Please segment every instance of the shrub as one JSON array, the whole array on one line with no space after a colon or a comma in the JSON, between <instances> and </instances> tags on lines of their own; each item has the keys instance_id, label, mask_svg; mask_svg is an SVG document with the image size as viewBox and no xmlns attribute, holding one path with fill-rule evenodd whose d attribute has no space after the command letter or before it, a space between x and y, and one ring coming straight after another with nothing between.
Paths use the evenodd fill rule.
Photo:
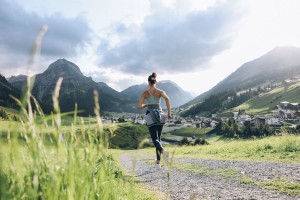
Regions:
<instances>
[{"instance_id":1,"label":"shrub","mask_svg":"<svg viewBox=\"0 0 300 200\"><path fill-rule=\"evenodd\" d=\"M194 141L194 145L208 145L209 143L203 138L198 138Z\"/></svg>"},{"instance_id":2,"label":"shrub","mask_svg":"<svg viewBox=\"0 0 300 200\"><path fill-rule=\"evenodd\" d=\"M0 111L0 117L6 120L10 118L9 117L7 113L2 109Z\"/></svg>"},{"instance_id":3,"label":"shrub","mask_svg":"<svg viewBox=\"0 0 300 200\"><path fill-rule=\"evenodd\" d=\"M285 144L284 147L284 151L287 152L300 152L300 144L298 143L297 142L297 141L288 140Z\"/></svg>"},{"instance_id":4,"label":"shrub","mask_svg":"<svg viewBox=\"0 0 300 200\"><path fill-rule=\"evenodd\" d=\"M269 150L273 149L273 146L269 144L265 144L264 148L265 150Z\"/></svg>"},{"instance_id":5,"label":"shrub","mask_svg":"<svg viewBox=\"0 0 300 200\"><path fill-rule=\"evenodd\" d=\"M188 141L187 137L184 137L179 143L179 145L190 145L190 141Z\"/></svg>"},{"instance_id":6,"label":"shrub","mask_svg":"<svg viewBox=\"0 0 300 200\"><path fill-rule=\"evenodd\" d=\"M118 122L120 123L125 122L125 119L123 118L118 118Z\"/></svg>"}]
</instances>

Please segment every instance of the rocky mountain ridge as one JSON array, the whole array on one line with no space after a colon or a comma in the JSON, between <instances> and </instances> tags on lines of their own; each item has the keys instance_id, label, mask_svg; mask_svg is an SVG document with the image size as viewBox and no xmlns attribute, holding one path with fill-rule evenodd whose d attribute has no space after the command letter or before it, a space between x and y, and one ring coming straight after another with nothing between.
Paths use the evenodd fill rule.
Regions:
<instances>
[{"instance_id":1,"label":"rocky mountain ridge","mask_svg":"<svg viewBox=\"0 0 300 200\"><path fill-rule=\"evenodd\" d=\"M121 92L119 92L110 87L104 82L94 82L91 77L84 76L77 65L64 59L59 59L53 63L42 73L35 75L35 83L32 90L32 93L41 105L43 109L46 113L50 113L53 107L52 100L52 93L55 87L57 80L62 77L63 81L61 86L59 100L62 113L63 112L74 111L76 102L83 115L94 115L94 97L93 92L94 90L98 91L100 100L100 108L101 112L140 112L135 108L140 95L143 90L147 89L147 85L143 84L140 86L133 86ZM158 83L158 87L167 91L170 97L176 106L178 106L192 99L191 95L183 90L173 82L169 81L163 81ZM21 90L23 85L26 83L27 77L23 75L11 77L8 79L13 86ZM180 102L175 103L179 98ZM135 91L133 93L129 91ZM183 96L188 98L182 98Z\"/></svg>"},{"instance_id":2,"label":"rocky mountain ridge","mask_svg":"<svg viewBox=\"0 0 300 200\"><path fill-rule=\"evenodd\" d=\"M64 112L74 111L76 102L78 106L78 110L81 110L81 114L86 116L94 114L94 90L98 91L101 111L102 113L106 111L117 112L130 111L135 103L132 99L123 97L119 99L118 95L123 95L109 87L103 83L97 83L92 80L92 78L84 76L77 65L64 59L60 59L53 63L42 73L35 76L35 83L32 90L32 93L40 103L43 109L47 113L51 113L53 105L52 100L52 93L55 87L57 81L61 76L63 80L60 91L59 99L61 111ZM27 81L20 81L10 82L17 87L21 86L20 82L24 83Z\"/></svg>"}]
</instances>

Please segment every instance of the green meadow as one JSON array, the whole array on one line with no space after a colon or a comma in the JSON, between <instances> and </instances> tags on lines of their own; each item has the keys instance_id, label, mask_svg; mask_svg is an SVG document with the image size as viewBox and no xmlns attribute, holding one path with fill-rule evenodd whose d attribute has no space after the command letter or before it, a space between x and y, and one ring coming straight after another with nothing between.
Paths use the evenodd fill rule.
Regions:
<instances>
[{"instance_id":1,"label":"green meadow","mask_svg":"<svg viewBox=\"0 0 300 200\"><path fill-rule=\"evenodd\" d=\"M166 147L171 153L172 151L175 158L186 157L207 159L228 160L262 161L263 162L277 162L296 163L300 163L300 135L283 134L279 136L271 136L263 138L249 139L229 139L218 136L215 136L206 138L209 144L208 145L184 146L167 145ZM146 149L142 150L149 154L154 156L154 151L151 149Z\"/></svg>"},{"instance_id":2,"label":"green meadow","mask_svg":"<svg viewBox=\"0 0 300 200\"><path fill-rule=\"evenodd\" d=\"M105 131L99 131L101 127L97 123L83 124L79 126L46 126L42 124L23 124L16 122L1 121L0 154L1 165L0 176L0 199L157 199L156 195L148 191L146 187L138 183L128 174L122 170L118 161L118 157L123 150L113 150L109 149L106 137L109 137ZM115 127L104 126L104 129L115 129Z\"/></svg>"},{"instance_id":3,"label":"green meadow","mask_svg":"<svg viewBox=\"0 0 300 200\"><path fill-rule=\"evenodd\" d=\"M186 137L193 137L191 136L200 137L206 137L206 134L210 132L210 131L214 129L212 128L196 128L189 127L185 127L173 131L169 134L174 135Z\"/></svg>"},{"instance_id":4,"label":"green meadow","mask_svg":"<svg viewBox=\"0 0 300 200\"><path fill-rule=\"evenodd\" d=\"M34 123L29 125L28 122L17 122L1 121L0 153L1 165L0 178L1 198L6 199L31 199L35 198L54 199L153 199L160 199L150 188L136 181L134 177L124 170L118 161L121 154L128 151L123 149L134 149L128 152L135 154L136 149L140 148L147 153L154 156L154 150L148 142L148 131L145 126L126 123L107 125L99 124L98 118L80 118L71 121L70 117L61 117L64 125L58 126L56 117L52 127L52 122L47 125L43 123ZM208 145L185 146L165 145L174 158L185 157L208 159L243 160L252 161L275 162L300 163L300 135L287 135L274 136L258 139L239 140L235 139L227 139L217 136L206 137L210 129L197 129L185 128L174 131L172 135L205 137L209 143ZM234 172L216 171L191 165L174 163L173 169L188 172L220 175L228 178L234 176Z\"/></svg>"}]
</instances>

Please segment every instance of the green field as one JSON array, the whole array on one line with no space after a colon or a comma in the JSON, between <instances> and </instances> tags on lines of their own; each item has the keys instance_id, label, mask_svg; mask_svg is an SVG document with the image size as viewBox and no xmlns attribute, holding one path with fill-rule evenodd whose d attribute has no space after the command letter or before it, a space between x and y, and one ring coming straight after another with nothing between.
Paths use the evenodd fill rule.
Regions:
<instances>
[{"instance_id":1,"label":"green field","mask_svg":"<svg viewBox=\"0 0 300 200\"><path fill-rule=\"evenodd\" d=\"M260 161L271 162L279 162L296 163L300 163L300 135L290 135L286 134L281 136L272 136L260 139L236 140L238 139L225 139L218 136L212 137L207 140L210 145L198 146L178 146L170 145L166 147L169 151L174 152L174 157L189 157L194 158L213 159L236 160ZM147 149L143 151L154 155L154 150Z\"/></svg>"},{"instance_id":2,"label":"green field","mask_svg":"<svg viewBox=\"0 0 300 200\"><path fill-rule=\"evenodd\" d=\"M1 163L0 178L0 189L3 199L19 199L50 198L59 199L84 197L90 199L160 199L149 187L139 183L123 169L118 161L119 156L126 150L111 149L105 148L113 143L113 137L120 144L130 143L130 147L142 148L138 143L143 143L144 137L148 138L147 126L124 123L103 126L104 131L99 133L99 126L95 119L84 120L76 126L59 126L55 124L46 128L44 124L21 124L17 122L1 121L0 154ZM198 146L184 146L166 145L167 149L176 157L187 157L209 159L221 159L277 162L300 163L300 135L282 135L256 139L243 140L225 139L218 136L206 137L210 145ZM195 135L204 137L211 129L203 129L183 128L171 133L184 136ZM186 164L176 164L173 169L180 170L188 170L194 173L213 173L209 170ZM215 171L216 175L231 177L235 173L231 171ZM107 131L113 132L111 144L105 142L105 137L110 138ZM155 148L147 148L142 150L154 156ZM57 133L64 133L63 140L58 139L61 135ZM37 136L31 134L35 128ZM52 142L48 142L51 134ZM135 134L142 131L142 135ZM133 155L137 151L132 150ZM70 123L73 120L67 119Z\"/></svg>"},{"instance_id":3,"label":"green field","mask_svg":"<svg viewBox=\"0 0 300 200\"><path fill-rule=\"evenodd\" d=\"M111 143L110 147L112 148L129 149L137 149L146 146L153 146L151 141L151 143L149 143L149 137L150 137L148 129L146 125L142 125L134 124L130 122L125 122L127 123L120 123L113 126L109 126L106 128L104 128L104 133L108 134L112 133L112 137L110 143Z\"/></svg>"},{"instance_id":4,"label":"green field","mask_svg":"<svg viewBox=\"0 0 300 200\"><path fill-rule=\"evenodd\" d=\"M261 94L258 96L238 106L233 109L225 111L225 112L234 111L238 111L239 109L244 110L249 114L263 114L268 113L272 110L275 109L278 104L283 101L295 102L299 102L300 104L300 83L296 83L288 86L281 86L276 88L269 92Z\"/></svg>"},{"instance_id":5,"label":"green field","mask_svg":"<svg viewBox=\"0 0 300 200\"><path fill-rule=\"evenodd\" d=\"M185 128L178 129L171 132L169 133L172 135L174 135L186 137L190 137L194 136L199 137L205 137L206 134L213 130L213 128L197 128L187 127L183 127Z\"/></svg>"},{"instance_id":6,"label":"green field","mask_svg":"<svg viewBox=\"0 0 300 200\"><path fill-rule=\"evenodd\" d=\"M23 117L25 117L23 113L22 113L17 110L10 108L8 108L0 106L0 111L3 111L8 115L9 119L14 119L12 118L17 117L23 119L25 118ZM2 119L0 116L0 121L6 120L7 119Z\"/></svg>"},{"instance_id":7,"label":"green field","mask_svg":"<svg viewBox=\"0 0 300 200\"><path fill-rule=\"evenodd\" d=\"M22 124L18 122L0 121L1 130L0 137L0 199L105 199L158 199L157 195L143 185L135 181L135 179L125 173L119 165L118 160L121 150L111 150L107 148L106 138L109 137L106 131L100 131L102 125L96 123L96 120L92 120L94 123L81 124L77 126L59 126L55 123L53 127L51 125L39 124L26 122ZM114 127L106 125L103 129L111 129L117 133L118 128L139 131L145 127L137 127L128 123L123 124L119 124Z\"/></svg>"},{"instance_id":8,"label":"green field","mask_svg":"<svg viewBox=\"0 0 300 200\"><path fill-rule=\"evenodd\" d=\"M167 133L162 134L162 137L161 135L162 140L171 143L176 143L180 142L183 138L187 137L191 137L195 136L195 138L205 138L210 137L210 134L213 129L214 128L198 128L186 127L182 127L184 128L177 129ZM181 137L178 137L179 136Z\"/></svg>"}]
</instances>

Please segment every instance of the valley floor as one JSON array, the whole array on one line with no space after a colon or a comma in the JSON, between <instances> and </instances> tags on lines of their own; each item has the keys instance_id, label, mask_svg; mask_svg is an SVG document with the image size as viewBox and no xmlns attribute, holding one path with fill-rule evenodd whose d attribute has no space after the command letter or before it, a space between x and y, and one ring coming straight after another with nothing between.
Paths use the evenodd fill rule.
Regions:
<instances>
[{"instance_id":1,"label":"valley floor","mask_svg":"<svg viewBox=\"0 0 300 200\"><path fill-rule=\"evenodd\" d=\"M300 164L264 162L223 160L213 160L190 158L173 158L170 166L168 170L163 167L159 168L155 163L155 158L142 150L138 150L134 152L125 152L120 157L120 161L125 170L133 176L137 182L141 182L156 191L162 199L254 199L258 199L289 200L300 199Z\"/></svg>"}]
</instances>

